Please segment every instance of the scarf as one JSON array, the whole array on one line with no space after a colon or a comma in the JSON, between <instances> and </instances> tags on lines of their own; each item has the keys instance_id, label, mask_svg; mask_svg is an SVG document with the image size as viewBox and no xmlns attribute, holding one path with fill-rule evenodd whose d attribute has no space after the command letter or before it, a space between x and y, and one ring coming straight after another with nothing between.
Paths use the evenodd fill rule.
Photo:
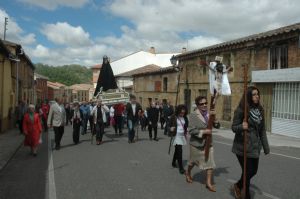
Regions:
<instances>
[{"instance_id":1,"label":"scarf","mask_svg":"<svg viewBox=\"0 0 300 199\"><path fill-rule=\"evenodd\" d=\"M262 120L262 116L260 110L257 108L251 108L249 112L249 116L251 120L252 119L255 123L260 124Z\"/></svg>"},{"instance_id":2,"label":"scarf","mask_svg":"<svg viewBox=\"0 0 300 199\"><path fill-rule=\"evenodd\" d=\"M202 111L200 110L201 115L202 115L205 120L206 124L208 123L208 111Z\"/></svg>"}]
</instances>

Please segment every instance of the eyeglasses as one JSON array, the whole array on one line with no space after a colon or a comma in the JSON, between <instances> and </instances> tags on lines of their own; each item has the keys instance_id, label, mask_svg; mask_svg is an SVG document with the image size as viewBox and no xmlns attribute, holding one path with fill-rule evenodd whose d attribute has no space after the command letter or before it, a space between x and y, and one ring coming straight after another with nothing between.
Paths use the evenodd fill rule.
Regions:
<instances>
[{"instance_id":1,"label":"eyeglasses","mask_svg":"<svg viewBox=\"0 0 300 199\"><path fill-rule=\"evenodd\" d=\"M199 103L200 106L207 105L207 102L203 102L205 103Z\"/></svg>"}]
</instances>

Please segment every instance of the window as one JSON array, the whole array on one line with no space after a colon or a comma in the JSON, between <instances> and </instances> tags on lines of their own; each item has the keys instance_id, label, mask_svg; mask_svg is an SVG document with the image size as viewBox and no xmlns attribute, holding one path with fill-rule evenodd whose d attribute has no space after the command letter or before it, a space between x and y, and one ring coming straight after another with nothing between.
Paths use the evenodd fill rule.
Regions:
<instances>
[{"instance_id":1,"label":"window","mask_svg":"<svg viewBox=\"0 0 300 199\"><path fill-rule=\"evenodd\" d=\"M272 113L272 117L277 118L293 120L297 120L300 121L300 105L299 101L300 95L300 83L298 82L290 82L282 83L278 82L280 83L276 83L273 89L273 96Z\"/></svg>"},{"instance_id":2,"label":"window","mask_svg":"<svg viewBox=\"0 0 300 199\"><path fill-rule=\"evenodd\" d=\"M161 90L161 81L155 81L155 90L156 92L160 92Z\"/></svg>"},{"instance_id":3,"label":"window","mask_svg":"<svg viewBox=\"0 0 300 199\"><path fill-rule=\"evenodd\" d=\"M167 92L168 83L168 79L169 78L165 77L163 79L163 92Z\"/></svg>"},{"instance_id":4,"label":"window","mask_svg":"<svg viewBox=\"0 0 300 199\"><path fill-rule=\"evenodd\" d=\"M225 53L227 54L223 54L223 59L222 63L226 65L227 66L231 66L231 54L229 53Z\"/></svg>"},{"instance_id":5,"label":"window","mask_svg":"<svg viewBox=\"0 0 300 199\"><path fill-rule=\"evenodd\" d=\"M287 45L283 45L281 46L275 46L270 48L270 57L269 61L270 65L270 69L279 69L288 68L288 47Z\"/></svg>"},{"instance_id":6,"label":"window","mask_svg":"<svg viewBox=\"0 0 300 199\"><path fill-rule=\"evenodd\" d=\"M223 120L227 121L231 121L231 96L223 96Z\"/></svg>"}]
</instances>

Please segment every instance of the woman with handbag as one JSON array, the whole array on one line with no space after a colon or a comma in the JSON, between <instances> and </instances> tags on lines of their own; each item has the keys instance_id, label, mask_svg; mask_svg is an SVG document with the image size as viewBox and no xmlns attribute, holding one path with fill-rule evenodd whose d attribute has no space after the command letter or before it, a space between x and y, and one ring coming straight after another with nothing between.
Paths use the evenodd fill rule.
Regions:
<instances>
[{"instance_id":1,"label":"woman with handbag","mask_svg":"<svg viewBox=\"0 0 300 199\"><path fill-rule=\"evenodd\" d=\"M212 192L216 192L216 187L212 184L213 170L216 167L214 159L214 153L212 145L209 150L208 160L205 160L205 140L204 135L209 135L213 132L209 129L207 129L207 125L209 116L208 112L207 103L207 97L198 96L195 100L196 107L194 112L189 115L190 129L191 138L190 139L190 159L188 163L188 168L185 174L187 183L192 183L191 170L196 165L202 170L206 170L206 188ZM213 112L210 114L214 114Z\"/></svg>"},{"instance_id":2,"label":"woman with handbag","mask_svg":"<svg viewBox=\"0 0 300 199\"><path fill-rule=\"evenodd\" d=\"M177 161L179 169L180 174L184 174L185 171L183 167L182 160L182 146L187 144L186 138L187 134L188 122L187 113L187 109L185 105L181 104L176 107L175 115L172 115L170 119L170 132L172 136L174 136L173 146L175 146L175 149L172 162L172 166L175 168L177 167L176 162Z\"/></svg>"}]
</instances>

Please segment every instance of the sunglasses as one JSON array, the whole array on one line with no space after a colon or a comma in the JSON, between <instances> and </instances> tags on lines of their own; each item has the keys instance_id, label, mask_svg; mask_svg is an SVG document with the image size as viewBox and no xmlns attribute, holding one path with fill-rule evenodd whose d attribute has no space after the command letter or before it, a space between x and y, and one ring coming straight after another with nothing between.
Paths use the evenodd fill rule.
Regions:
<instances>
[{"instance_id":1,"label":"sunglasses","mask_svg":"<svg viewBox=\"0 0 300 199\"><path fill-rule=\"evenodd\" d=\"M203 103L199 103L200 106L207 105L207 102Z\"/></svg>"}]
</instances>

